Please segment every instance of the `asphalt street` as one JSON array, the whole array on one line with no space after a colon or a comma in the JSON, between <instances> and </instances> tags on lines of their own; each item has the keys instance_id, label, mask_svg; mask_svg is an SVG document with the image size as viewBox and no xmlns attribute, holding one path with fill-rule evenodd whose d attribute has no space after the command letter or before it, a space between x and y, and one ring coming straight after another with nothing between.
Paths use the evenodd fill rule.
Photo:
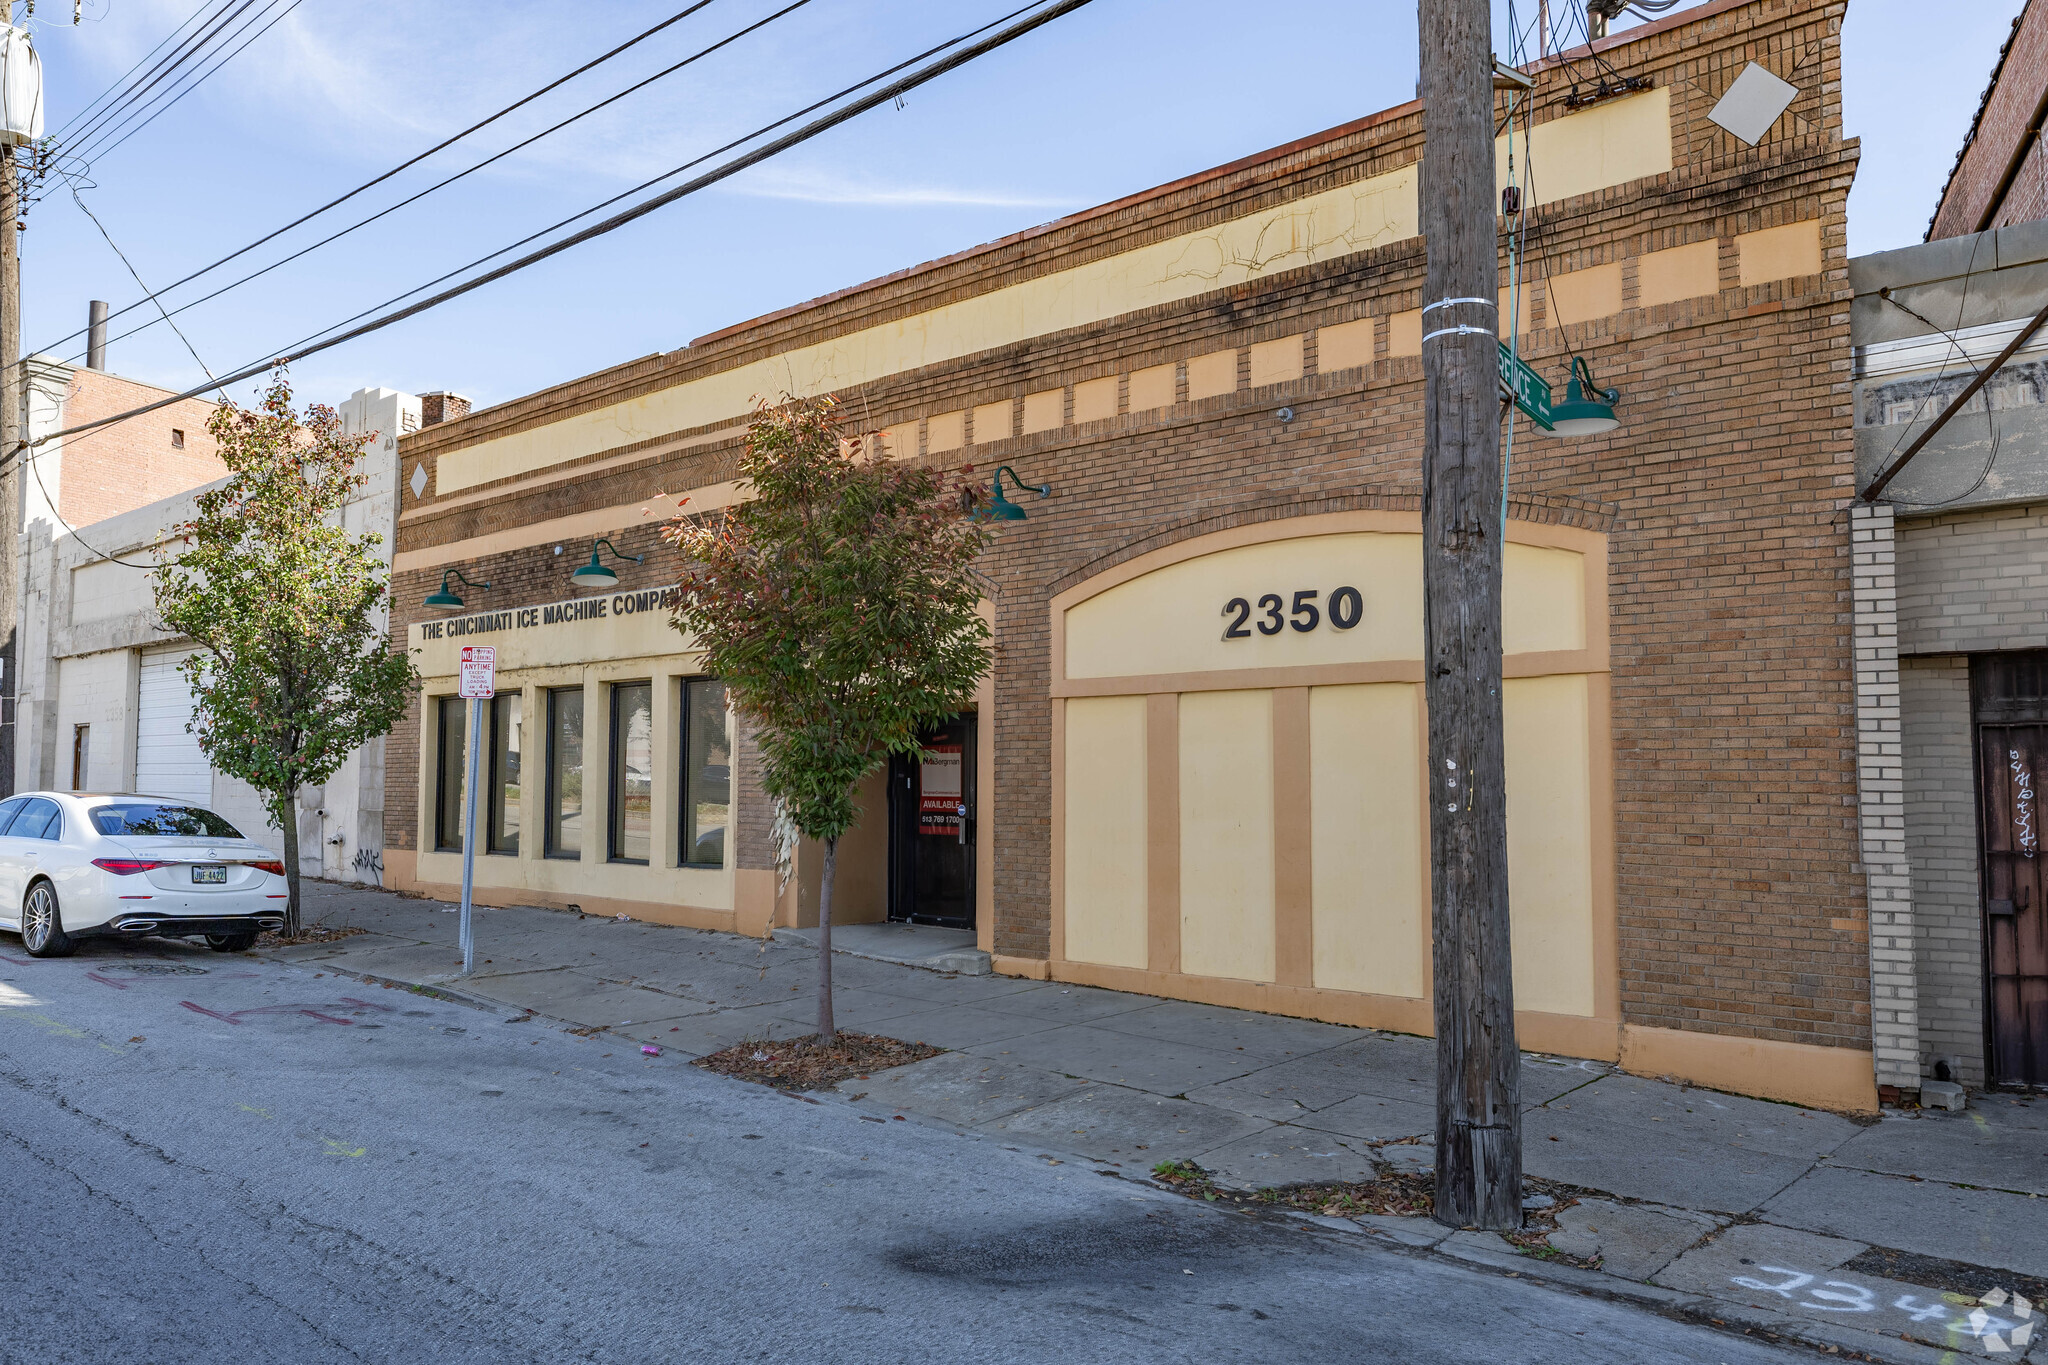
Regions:
<instances>
[{"instance_id":1,"label":"asphalt street","mask_svg":"<svg viewBox=\"0 0 2048 1365\"><path fill-rule=\"evenodd\" d=\"M832 1099L816 1105L655 1057L614 1036L585 1037L331 974L165 943L88 944L71 960L36 961L0 935L0 1239L8 1267L0 1359L10 1362L461 1361L1262 1361L1771 1362L1812 1356L1501 1274L1369 1245L1357 1236L1210 1208L1072 1163L907 1121L875 1121Z\"/></svg>"}]
</instances>

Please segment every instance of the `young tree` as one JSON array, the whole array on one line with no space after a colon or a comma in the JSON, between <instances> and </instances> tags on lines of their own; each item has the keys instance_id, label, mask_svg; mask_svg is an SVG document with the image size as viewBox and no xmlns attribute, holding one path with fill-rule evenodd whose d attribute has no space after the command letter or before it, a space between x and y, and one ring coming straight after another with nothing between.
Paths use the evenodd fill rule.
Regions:
<instances>
[{"instance_id":1,"label":"young tree","mask_svg":"<svg viewBox=\"0 0 2048 1365\"><path fill-rule=\"evenodd\" d=\"M960 487L927 468L850 447L842 438L834 403L829 398L762 410L751 425L740 474L753 495L717 519L676 518L664 532L685 560L674 624L704 650L706 667L723 679L737 712L751 725L761 749L765 789L800 832L825 846L819 901L818 1043L832 1042L831 917L837 842L859 816L854 790L892 755L921 752L920 733L962 710L990 665L989 628L977 609L983 594L973 568L988 539L987 527L965 516Z\"/></svg>"},{"instance_id":2,"label":"young tree","mask_svg":"<svg viewBox=\"0 0 2048 1365\"><path fill-rule=\"evenodd\" d=\"M167 533L178 552L156 571L155 604L164 624L202 646L184 666L196 700L192 731L212 765L255 786L282 831L289 893L287 933L302 930L297 800L301 787L323 782L365 741L388 732L404 713L418 676L408 657L388 651L378 611L388 592L375 533L352 535L341 525L344 505L367 480L358 467L363 448L374 435L346 436L337 413L320 405L295 414L286 375L279 369L256 411L224 402L208 424L232 477L198 496L195 516Z\"/></svg>"}]
</instances>

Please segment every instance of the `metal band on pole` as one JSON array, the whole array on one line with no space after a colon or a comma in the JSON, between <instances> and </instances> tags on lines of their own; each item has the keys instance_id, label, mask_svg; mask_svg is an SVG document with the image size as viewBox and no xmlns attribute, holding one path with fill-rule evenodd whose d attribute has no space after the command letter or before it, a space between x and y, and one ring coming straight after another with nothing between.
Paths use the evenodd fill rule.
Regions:
<instances>
[{"instance_id":1,"label":"metal band on pole","mask_svg":"<svg viewBox=\"0 0 2048 1365\"><path fill-rule=\"evenodd\" d=\"M1437 337L1448 335L1471 334L1480 334L1491 338L1497 336L1492 329L1481 327L1463 325L1434 330L1421 337L1424 343Z\"/></svg>"}]
</instances>

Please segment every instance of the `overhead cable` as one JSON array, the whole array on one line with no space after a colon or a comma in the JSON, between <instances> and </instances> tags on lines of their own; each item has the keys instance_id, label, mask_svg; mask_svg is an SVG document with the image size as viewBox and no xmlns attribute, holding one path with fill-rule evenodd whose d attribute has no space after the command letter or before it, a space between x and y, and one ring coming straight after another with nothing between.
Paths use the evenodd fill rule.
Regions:
<instances>
[{"instance_id":1,"label":"overhead cable","mask_svg":"<svg viewBox=\"0 0 2048 1365\"><path fill-rule=\"evenodd\" d=\"M310 211L266 235L165 286L159 295L203 276L369 190L508 115L713 3L715 0L697 0L684 9L551 82L448 137L416 155ZM145 298L119 308L108 316L111 320L154 300ZM86 333L83 328L59 339L45 350L52 351Z\"/></svg>"},{"instance_id":2,"label":"overhead cable","mask_svg":"<svg viewBox=\"0 0 2048 1365\"><path fill-rule=\"evenodd\" d=\"M106 132L104 136L113 138L112 142L101 141L71 154L83 161L95 156L105 156L170 109L294 11L302 0L292 0L260 28L179 87L167 89ZM232 42L266 17L283 0L272 0L269 5L250 19L226 41ZM152 106L158 106L138 123L134 121Z\"/></svg>"},{"instance_id":3,"label":"overhead cable","mask_svg":"<svg viewBox=\"0 0 2048 1365\"><path fill-rule=\"evenodd\" d=\"M234 384L395 324L618 228L791 148L1011 42L1087 4L1093 0L1058 0L1043 10L936 61L778 139L731 160L709 172L496 269L349 330L243 368L217 382L224 385ZM203 394L214 385L208 384L155 402L17 444L16 452L56 439L103 427Z\"/></svg>"},{"instance_id":4,"label":"overhead cable","mask_svg":"<svg viewBox=\"0 0 2048 1365\"><path fill-rule=\"evenodd\" d=\"M718 51L811 2L807 0L793 0L789 5L710 45L635 84L389 206L304 247L165 313L161 320L208 302L379 220L522 149L599 110ZM110 344L157 325L153 319L109 339ZM157 294L144 301L155 301Z\"/></svg>"}]
</instances>

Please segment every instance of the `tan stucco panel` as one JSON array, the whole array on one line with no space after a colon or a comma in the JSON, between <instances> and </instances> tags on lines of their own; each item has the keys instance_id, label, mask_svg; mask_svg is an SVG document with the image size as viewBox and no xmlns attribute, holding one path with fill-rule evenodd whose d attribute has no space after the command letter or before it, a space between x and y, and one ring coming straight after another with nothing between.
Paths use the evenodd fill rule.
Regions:
<instances>
[{"instance_id":1,"label":"tan stucco panel","mask_svg":"<svg viewBox=\"0 0 2048 1365\"><path fill-rule=\"evenodd\" d=\"M1172 405L1177 402L1177 364L1168 364L1139 370L1131 374L1129 380L1129 411L1134 414Z\"/></svg>"},{"instance_id":2,"label":"tan stucco panel","mask_svg":"<svg viewBox=\"0 0 2048 1365\"><path fill-rule=\"evenodd\" d=\"M931 454L943 453L959 449L966 444L966 413L962 411L953 411L933 416L927 421L926 430L927 452Z\"/></svg>"},{"instance_id":3,"label":"tan stucco panel","mask_svg":"<svg viewBox=\"0 0 2048 1365\"><path fill-rule=\"evenodd\" d=\"M1619 312L1622 306L1622 266L1616 262L1550 277L1546 289L1550 326L1560 327L1592 320Z\"/></svg>"},{"instance_id":4,"label":"tan stucco panel","mask_svg":"<svg viewBox=\"0 0 2048 1365\"><path fill-rule=\"evenodd\" d=\"M1075 384L1073 406L1073 420L1076 425L1117 416L1119 381L1117 376L1111 375Z\"/></svg>"},{"instance_id":5,"label":"tan stucco panel","mask_svg":"<svg viewBox=\"0 0 2048 1365\"><path fill-rule=\"evenodd\" d=\"M1064 783L1066 832L1063 888L1065 956L1071 960L1141 968L1147 966L1147 805L1146 700L1142 697L1079 698L1065 703Z\"/></svg>"},{"instance_id":6,"label":"tan stucco panel","mask_svg":"<svg viewBox=\"0 0 2048 1365\"><path fill-rule=\"evenodd\" d=\"M1249 348L1250 385L1255 388L1297 380L1302 377L1304 364L1303 355L1304 336L1298 334L1255 344Z\"/></svg>"},{"instance_id":7,"label":"tan stucco panel","mask_svg":"<svg viewBox=\"0 0 2048 1365\"><path fill-rule=\"evenodd\" d=\"M976 406L972 411L973 415L971 437L974 444L986 444L1010 438L1013 434L1014 401L1007 401Z\"/></svg>"},{"instance_id":8,"label":"tan stucco panel","mask_svg":"<svg viewBox=\"0 0 2048 1365\"><path fill-rule=\"evenodd\" d=\"M1179 782L1181 823L1180 960L1186 974L1260 981L1274 980L1275 932L1273 730L1272 692L1265 690L1188 693L1180 699Z\"/></svg>"},{"instance_id":9,"label":"tan stucco panel","mask_svg":"<svg viewBox=\"0 0 2048 1365\"><path fill-rule=\"evenodd\" d=\"M1820 219L1812 219L1736 236L1740 283L1745 287L1782 279L1820 273L1823 267Z\"/></svg>"},{"instance_id":10,"label":"tan stucco panel","mask_svg":"<svg viewBox=\"0 0 2048 1365\"><path fill-rule=\"evenodd\" d=\"M1662 86L1627 98L1603 102L1581 112L1537 125L1528 140L1515 137L1516 164L1538 203L1548 203L1672 171L1673 161L1669 88ZM1504 134L1496 140L1496 194L1507 185L1508 137ZM1527 166L1534 166L1533 180L1526 175Z\"/></svg>"},{"instance_id":11,"label":"tan stucco panel","mask_svg":"<svg viewBox=\"0 0 2048 1365\"><path fill-rule=\"evenodd\" d=\"M1369 317L1321 328L1318 332L1318 373L1326 374L1371 365L1374 359L1375 330L1377 319Z\"/></svg>"},{"instance_id":12,"label":"tan stucco panel","mask_svg":"<svg viewBox=\"0 0 2048 1365\"><path fill-rule=\"evenodd\" d=\"M1589 683L1584 674L1504 680L1507 823L1514 995L1517 1008L1556 1014L1591 1017L1595 1012L1593 817Z\"/></svg>"},{"instance_id":13,"label":"tan stucco panel","mask_svg":"<svg viewBox=\"0 0 2048 1365\"><path fill-rule=\"evenodd\" d=\"M1421 689L1411 683L1317 687L1310 691L1313 900L1313 983L1316 987L1420 999L1429 995L1427 853L1423 806Z\"/></svg>"},{"instance_id":14,"label":"tan stucco panel","mask_svg":"<svg viewBox=\"0 0 2048 1365\"><path fill-rule=\"evenodd\" d=\"M1234 392L1237 386L1238 354L1236 348L1193 357L1187 361L1187 397L1190 402Z\"/></svg>"},{"instance_id":15,"label":"tan stucco panel","mask_svg":"<svg viewBox=\"0 0 2048 1365\"><path fill-rule=\"evenodd\" d=\"M1715 294L1719 289L1719 243L1715 238L1678 247L1644 254L1638 260L1638 304L1644 308Z\"/></svg>"},{"instance_id":16,"label":"tan stucco panel","mask_svg":"<svg viewBox=\"0 0 2048 1365\"><path fill-rule=\"evenodd\" d=\"M1029 434L1058 429L1064 424L1065 389L1054 389L1026 394L1023 403L1022 434Z\"/></svg>"},{"instance_id":17,"label":"tan stucco panel","mask_svg":"<svg viewBox=\"0 0 2048 1365\"><path fill-rule=\"evenodd\" d=\"M1389 318L1388 353L1390 357L1419 356L1421 352L1422 320L1421 309L1416 309L1395 313Z\"/></svg>"}]
</instances>

